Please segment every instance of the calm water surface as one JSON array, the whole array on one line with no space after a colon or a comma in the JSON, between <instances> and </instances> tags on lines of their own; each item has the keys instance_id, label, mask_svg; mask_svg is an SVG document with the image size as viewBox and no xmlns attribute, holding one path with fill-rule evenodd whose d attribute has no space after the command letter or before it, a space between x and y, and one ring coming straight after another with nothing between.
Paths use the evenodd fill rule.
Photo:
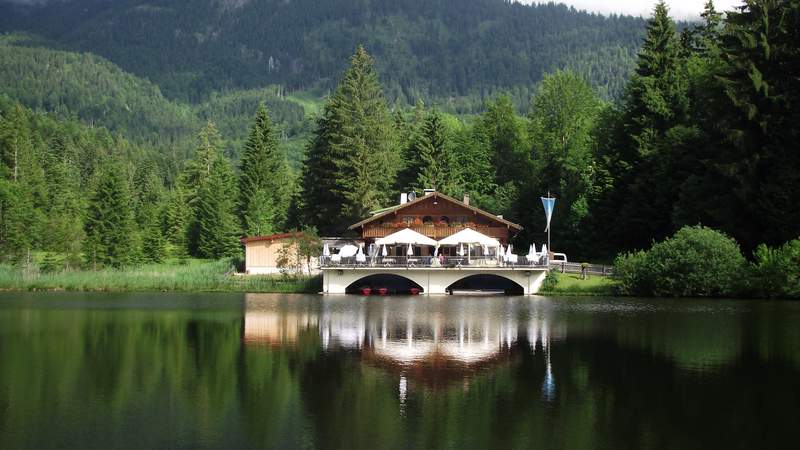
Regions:
<instances>
[{"instance_id":1,"label":"calm water surface","mask_svg":"<svg viewBox=\"0 0 800 450\"><path fill-rule=\"evenodd\" d=\"M800 437L800 303L781 302L525 298L430 298L224 294L0 294L0 448L140 448L327 448L366 449L421 448L728 449L797 448Z\"/></svg>"}]
</instances>

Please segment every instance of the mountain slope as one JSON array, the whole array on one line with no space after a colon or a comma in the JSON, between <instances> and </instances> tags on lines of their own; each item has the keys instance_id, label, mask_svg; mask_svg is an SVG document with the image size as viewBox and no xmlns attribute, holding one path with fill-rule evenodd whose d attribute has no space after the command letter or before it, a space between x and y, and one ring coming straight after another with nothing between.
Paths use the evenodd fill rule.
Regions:
<instances>
[{"instance_id":1,"label":"mountain slope","mask_svg":"<svg viewBox=\"0 0 800 450\"><path fill-rule=\"evenodd\" d=\"M215 121L228 143L228 153L235 158L259 103L264 102L285 138L291 143L292 160L298 160L299 146L294 144L302 142L307 131L304 108L299 104L281 97L278 89L270 88L215 94L202 104L192 105L165 98L157 85L126 72L104 58L86 53L77 53L38 47L40 43L34 36L7 35L0 38L0 93L34 110L50 112L62 117L77 117L87 124L103 126L138 142L144 142L163 148L177 145L185 154L193 144L195 135L205 121Z\"/></svg>"},{"instance_id":2,"label":"mountain slope","mask_svg":"<svg viewBox=\"0 0 800 450\"><path fill-rule=\"evenodd\" d=\"M69 48L98 53L129 71L156 82L168 96L195 101L218 89L235 89L279 84L291 90L313 87L331 88L356 46L362 42L375 58L389 98L407 101L420 97L443 97L482 94L504 88L534 85L544 73L569 66L582 71L599 90L609 96L617 95L630 71L645 21L628 17L606 17L579 12L562 5L523 5L502 0L190 0L118 0L70 0L37 7L2 4L0 27L5 30L22 29L42 34Z\"/></svg>"}]
</instances>

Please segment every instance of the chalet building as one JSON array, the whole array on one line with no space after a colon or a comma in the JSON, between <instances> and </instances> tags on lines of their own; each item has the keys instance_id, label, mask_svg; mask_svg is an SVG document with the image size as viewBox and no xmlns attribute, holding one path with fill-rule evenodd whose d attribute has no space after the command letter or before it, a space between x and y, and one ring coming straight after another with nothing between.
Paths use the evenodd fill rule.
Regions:
<instances>
[{"instance_id":1,"label":"chalet building","mask_svg":"<svg viewBox=\"0 0 800 450\"><path fill-rule=\"evenodd\" d=\"M438 241L467 228L471 229L497 240L503 245L508 245L509 241L523 228L519 225L470 205L468 195L462 201L432 190L426 190L424 195L416 198L409 199L407 194L401 194L400 204L377 212L370 217L350 226L349 230L360 230L361 239L369 246L377 239L385 237L402 229L409 228L425 236ZM414 249L416 256L430 256L435 249L421 246ZM397 246L388 250L393 255L404 255L406 246ZM446 255L457 250L452 247L440 249Z\"/></svg>"}]
</instances>

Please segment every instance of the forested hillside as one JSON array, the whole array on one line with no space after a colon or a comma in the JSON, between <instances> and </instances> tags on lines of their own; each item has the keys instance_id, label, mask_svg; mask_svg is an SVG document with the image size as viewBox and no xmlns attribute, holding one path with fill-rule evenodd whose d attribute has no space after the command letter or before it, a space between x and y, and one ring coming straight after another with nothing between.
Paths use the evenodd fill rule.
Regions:
<instances>
[{"instance_id":1,"label":"forested hillside","mask_svg":"<svg viewBox=\"0 0 800 450\"><path fill-rule=\"evenodd\" d=\"M0 31L29 31L46 37L64 48L95 53L105 57L126 70L155 82L168 97L194 101L205 99L212 91L258 87L277 83L290 90L313 88L332 89L352 50L362 43L375 57L388 100L413 104L418 98L453 100L453 107L465 111L480 109L483 98L511 88L520 102L531 94L530 88L546 73L559 69L572 69L584 76L606 99L620 94L631 71L644 26L644 20L627 17L607 17L579 12L562 5L525 5L499 0L242 0L155 0L123 0L119 1L73 0L30 6L0 2Z\"/></svg>"},{"instance_id":2,"label":"forested hillside","mask_svg":"<svg viewBox=\"0 0 800 450\"><path fill-rule=\"evenodd\" d=\"M215 259L240 254L239 236L302 228L337 235L369 211L394 204L397 192L432 187L454 196L469 194L476 205L524 225L514 244L521 248L544 239L540 195L549 191L558 199L553 218L553 248L576 257L610 258L618 252L645 247L687 225L703 224L726 232L749 252L761 243L776 246L800 236L800 157L797 152L800 94L797 74L800 70L800 0L754 0L724 17L709 1L701 23L679 32L664 3L657 4L635 61L635 70L618 102L607 102L580 72L555 69L529 88L527 115L521 116L513 94L500 94L487 100L480 115L457 116L419 98L411 108L390 101L378 60L358 45L319 110L306 96L285 95L282 85L208 95L207 102L189 107L161 96L152 84L133 78L99 57L33 48L9 48L3 85L18 98L0 97L0 251L6 260L31 266L30 254L45 251L52 259L48 267L121 266L188 255ZM188 158L179 158L145 139L124 139L125 132L141 137L125 106L146 115L156 103L176 114L188 109L191 133ZM101 99L104 91L70 76L75 71L90 80L137 91L110 100L108 114L123 119L106 122L115 133L71 119L93 110L80 96ZM288 153L297 145L287 135L306 142L298 172L289 169ZM303 119L307 105L316 111L312 124ZM65 114L48 114L25 107L52 109ZM70 61L81 61L79 69L70 69ZM48 76L54 66L63 76Z\"/></svg>"},{"instance_id":3,"label":"forested hillside","mask_svg":"<svg viewBox=\"0 0 800 450\"><path fill-rule=\"evenodd\" d=\"M159 87L146 80L126 72L104 58L87 53L78 53L44 48L41 41L34 36L24 35L7 35L0 37L0 92L34 110L53 113L62 118L77 118L91 126L102 126L136 142L160 149L164 153L174 154L177 163L186 158L191 150L197 130L208 121L218 122L227 155L238 160L238 151L247 132L247 123L260 103L265 103L270 109L281 136L289 145L291 157L297 167L302 153L301 148L307 136L309 124L303 106L283 97L281 88L273 87L211 94L205 102L194 105L168 99L163 96Z\"/></svg>"}]
</instances>

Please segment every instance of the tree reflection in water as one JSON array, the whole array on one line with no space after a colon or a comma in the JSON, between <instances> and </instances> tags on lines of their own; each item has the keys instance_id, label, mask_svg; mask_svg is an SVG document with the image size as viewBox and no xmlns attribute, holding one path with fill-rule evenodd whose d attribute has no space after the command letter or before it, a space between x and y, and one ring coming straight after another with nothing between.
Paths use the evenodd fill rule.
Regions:
<instances>
[{"instance_id":1,"label":"tree reflection in water","mask_svg":"<svg viewBox=\"0 0 800 450\"><path fill-rule=\"evenodd\" d=\"M607 299L375 297L294 295L0 293L0 448L487 448L778 448L795 436L800 412L800 394L795 388L800 369L800 304L776 302Z\"/></svg>"}]
</instances>

